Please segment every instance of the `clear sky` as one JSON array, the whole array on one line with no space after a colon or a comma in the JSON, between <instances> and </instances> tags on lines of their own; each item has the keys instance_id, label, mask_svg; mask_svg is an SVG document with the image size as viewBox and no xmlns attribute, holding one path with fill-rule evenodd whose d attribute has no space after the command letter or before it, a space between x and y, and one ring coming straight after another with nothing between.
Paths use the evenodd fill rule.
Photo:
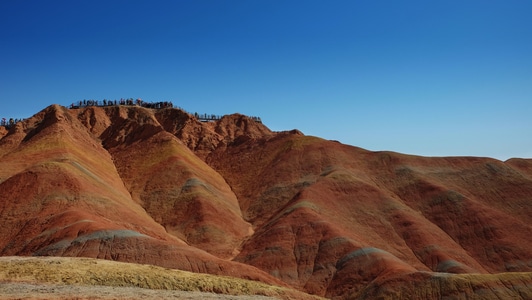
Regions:
<instances>
[{"instance_id":1,"label":"clear sky","mask_svg":"<svg viewBox=\"0 0 532 300\"><path fill-rule=\"evenodd\" d=\"M190 112L221 114L240 113L260 117L269 128L277 131L297 128L304 133L372 150L386 150L426 156L488 156L503 160L512 157L532 158L532 1L502 0L420 0L278 1L274 0L158 1L113 0L105 1L15 1L1 0L0 8L0 117L29 117L54 102L65 106L82 99L142 98L146 101L168 100Z\"/></svg>"}]
</instances>

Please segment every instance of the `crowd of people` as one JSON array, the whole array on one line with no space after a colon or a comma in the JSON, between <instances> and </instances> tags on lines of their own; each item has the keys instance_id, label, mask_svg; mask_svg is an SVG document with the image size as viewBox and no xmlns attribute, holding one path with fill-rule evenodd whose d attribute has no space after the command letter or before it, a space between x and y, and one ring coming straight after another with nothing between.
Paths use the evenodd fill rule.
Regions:
<instances>
[{"instance_id":1,"label":"crowd of people","mask_svg":"<svg viewBox=\"0 0 532 300\"><path fill-rule=\"evenodd\" d=\"M23 119L14 118L10 118L8 121L6 118L2 118L0 122L0 126L5 126L3 127L9 128L13 126L17 123L23 120Z\"/></svg>"},{"instance_id":2,"label":"crowd of people","mask_svg":"<svg viewBox=\"0 0 532 300\"><path fill-rule=\"evenodd\" d=\"M76 103L71 104L70 108L80 108L92 106L106 106L125 105L132 106L134 105L154 109L173 108L174 106L171 101L153 102L147 102L140 99L132 99L134 98L123 99L123 98L119 100L109 100L105 99L101 101L95 100L81 100ZM220 120L223 116L211 114L198 114L197 112L193 114L198 120L206 122ZM257 122L261 123L260 117L250 116L251 119ZM186 111L180 107L176 107L184 111Z\"/></svg>"},{"instance_id":3,"label":"crowd of people","mask_svg":"<svg viewBox=\"0 0 532 300\"><path fill-rule=\"evenodd\" d=\"M147 108L156 109L172 108L174 107L173 103L169 101L153 102L147 102L140 99L134 99L132 98L124 99L123 98L119 100L109 100L105 99L100 101L98 100L80 100L70 105L71 109L81 108L93 106L111 106L120 105L139 106ZM198 120L206 122L220 120L223 116L211 114L202 114L194 113L194 115ZM0 125L8 129L13 126L24 119L19 119L9 118L11 119L1 118ZM260 117L250 116L251 119L257 122L261 123ZM180 109L184 111L181 107Z\"/></svg>"},{"instance_id":4,"label":"crowd of people","mask_svg":"<svg viewBox=\"0 0 532 300\"><path fill-rule=\"evenodd\" d=\"M134 105L149 108L159 109L166 108L172 108L173 106L172 102L168 101L156 102L146 102L141 99L135 99L131 98L125 99L123 98L119 100L109 100L105 99L101 101L95 100L80 100L77 102L71 104L70 108L79 108L93 106L109 106L124 105L128 105L132 106Z\"/></svg>"},{"instance_id":5,"label":"crowd of people","mask_svg":"<svg viewBox=\"0 0 532 300\"><path fill-rule=\"evenodd\" d=\"M194 115L198 120L206 122L209 121L215 121L220 120L223 116L211 114L202 114L194 113ZM260 117L252 116L247 116L256 122L261 123L262 123L261 119Z\"/></svg>"}]
</instances>

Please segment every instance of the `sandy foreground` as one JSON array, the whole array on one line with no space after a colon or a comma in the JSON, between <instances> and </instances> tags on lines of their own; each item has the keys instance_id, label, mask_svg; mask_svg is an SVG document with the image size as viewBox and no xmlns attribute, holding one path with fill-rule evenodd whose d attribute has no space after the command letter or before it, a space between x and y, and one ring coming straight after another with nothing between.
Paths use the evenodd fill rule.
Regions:
<instances>
[{"instance_id":1,"label":"sandy foreground","mask_svg":"<svg viewBox=\"0 0 532 300\"><path fill-rule=\"evenodd\" d=\"M271 297L255 295L239 295L241 296L219 294L203 292L193 292L169 290L155 290L132 287L87 286L47 284L15 283L0 283L0 299L103 299L164 299L224 299L228 300L232 299L236 300L267 299L276 299L275 297Z\"/></svg>"},{"instance_id":2,"label":"sandy foreground","mask_svg":"<svg viewBox=\"0 0 532 300\"><path fill-rule=\"evenodd\" d=\"M272 286L263 283L235 278L194 273L154 266L85 258L47 257L0 257L0 299L236 299L240 300L249 299L316 299L320 298L294 290L282 287Z\"/></svg>"}]
</instances>

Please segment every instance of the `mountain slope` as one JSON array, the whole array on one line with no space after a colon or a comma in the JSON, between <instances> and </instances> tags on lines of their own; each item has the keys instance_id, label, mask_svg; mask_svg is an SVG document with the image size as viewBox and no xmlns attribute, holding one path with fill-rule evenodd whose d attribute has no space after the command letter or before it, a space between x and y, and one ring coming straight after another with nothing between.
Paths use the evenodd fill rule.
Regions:
<instances>
[{"instance_id":1,"label":"mountain slope","mask_svg":"<svg viewBox=\"0 0 532 300\"><path fill-rule=\"evenodd\" d=\"M88 108L76 116L89 126L91 119L113 120L99 124L95 122L90 130L101 139L104 147L111 155L123 181L131 194L132 199L143 207L153 219L165 227L166 231L190 244L225 258L233 256L241 240L252 233L251 225L243 220L236 197L222 177L207 165L172 134L166 131L151 110L143 108L118 107L106 108L105 116L96 116L102 113L100 108ZM168 119L183 117L184 113L178 110L164 110L169 113ZM188 119L190 125L185 121L186 127L201 127L199 121Z\"/></svg>"},{"instance_id":2,"label":"mountain slope","mask_svg":"<svg viewBox=\"0 0 532 300\"><path fill-rule=\"evenodd\" d=\"M280 285L289 285L309 293L329 297L359 297L410 293L396 282L419 281L419 295L423 297L438 284L440 290L433 295L448 295L459 289L454 282L472 282L504 289L503 293L523 293L521 288L510 288L511 284L529 286L532 269L531 215L532 211L532 160L514 159L503 162L488 158L464 157L421 157L389 152L374 152L305 135L298 131L272 132L262 124L240 114L226 116L215 122L203 122L179 109L150 109L134 106L116 106L69 109L54 105L7 130L0 126L0 255L38 255L83 256L150 264L193 271L249 278ZM460 274L491 274L469 279ZM497 282L498 275L506 282L501 286ZM496 297L501 293L493 292L488 297Z\"/></svg>"},{"instance_id":3,"label":"mountain slope","mask_svg":"<svg viewBox=\"0 0 532 300\"><path fill-rule=\"evenodd\" d=\"M71 115L75 112L59 106L52 106L25 122L17 124L0 142L4 154L0 161L0 196L3 200L0 207L0 254L5 255L42 255L81 256L110 259L129 262L147 263L197 272L223 274L256 279L271 283L281 284L281 282L254 268L215 257L201 249L189 246L187 242L167 232L130 193L135 192L127 189L125 183L130 183L127 178L123 179L115 165L115 158L107 151L93 134L77 119ZM228 225L228 239L233 243L231 232L237 231L241 236L248 233L246 225L239 231ZM105 120L97 119L104 125ZM195 214L204 213L203 209ZM238 224L247 224L243 220Z\"/></svg>"},{"instance_id":4,"label":"mountain slope","mask_svg":"<svg viewBox=\"0 0 532 300\"><path fill-rule=\"evenodd\" d=\"M317 294L331 296L343 293L348 289L361 290L370 282L385 273L408 273L414 270L459 273L479 273L532 270L532 243L528 237L532 232L530 224L532 190L531 179L507 164L486 158L424 158L385 152L375 153L333 142L294 133L284 135L265 141L242 144L209 156L208 161L227 179L244 206L243 214L258 228L255 235L245 245L237 260L264 269L288 282ZM259 184L253 180L255 173L261 179ZM240 157L237 163L232 157Z\"/></svg>"}]
</instances>

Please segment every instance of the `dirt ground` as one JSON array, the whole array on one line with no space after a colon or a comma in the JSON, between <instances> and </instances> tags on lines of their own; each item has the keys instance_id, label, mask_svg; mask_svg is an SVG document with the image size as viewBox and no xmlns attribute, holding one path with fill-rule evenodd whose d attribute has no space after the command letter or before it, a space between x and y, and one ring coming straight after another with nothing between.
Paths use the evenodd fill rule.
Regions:
<instances>
[{"instance_id":1,"label":"dirt ground","mask_svg":"<svg viewBox=\"0 0 532 300\"><path fill-rule=\"evenodd\" d=\"M240 300L251 299L315 299L320 298L294 290L282 287L272 286L263 283L224 276L194 273L148 265L136 264L86 258L56 257L0 257L0 299L144 299L236 299Z\"/></svg>"},{"instance_id":2,"label":"dirt ground","mask_svg":"<svg viewBox=\"0 0 532 300\"><path fill-rule=\"evenodd\" d=\"M118 299L159 299L163 300L170 299L185 299L189 300L204 299L247 300L259 300L276 299L278 298L255 295L227 295L203 292L193 292L170 290L156 290L132 287L89 286L49 284L15 283L5 283L0 283L0 299L25 299L29 300L46 299L60 300L67 299L99 299L103 300Z\"/></svg>"}]
</instances>

